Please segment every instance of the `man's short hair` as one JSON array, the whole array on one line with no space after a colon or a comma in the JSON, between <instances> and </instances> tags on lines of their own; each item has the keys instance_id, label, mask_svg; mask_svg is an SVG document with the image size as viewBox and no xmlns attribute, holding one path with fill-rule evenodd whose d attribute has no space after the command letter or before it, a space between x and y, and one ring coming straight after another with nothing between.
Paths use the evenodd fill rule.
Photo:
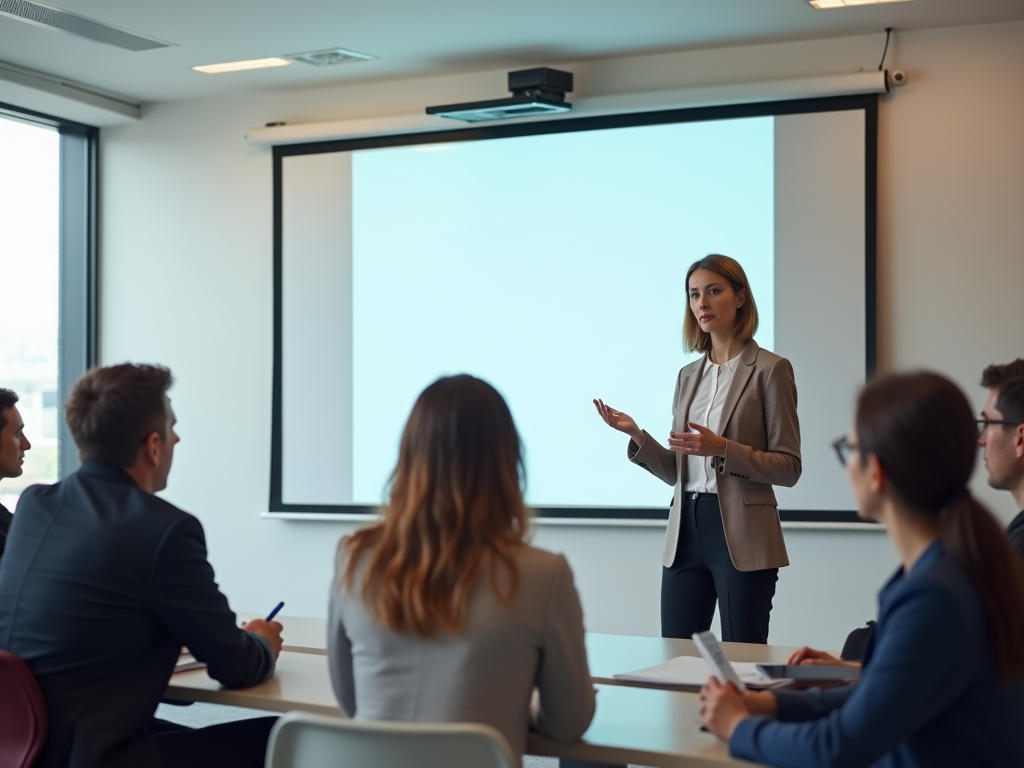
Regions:
<instances>
[{"instance_id":1,"label":"man's short hair","mask_svg":"<svg viewBox=\"0 0 1024 768\"><path fill-rule=\"evenodd\" d=\"M1024 358L1019 358L1007 364L993 364L984 369L981 382L981 386L989 389L993 389L998 387L1006 381L1010 379L1024 377Z\"/></svg>"},{"instance_id":2,"label":"man's short hair","mask_svg":"<svg viewBox=\"0 0 1024 768\"><path fill-rule=\"evenodd\" d=\"M13 407L19 400L19 396L12 390L4 388L0 388L0 430L4 429L7 425L8 421L3 412Z\"/></svg>"},{"instance_id":3,"label":"man's short hair","mask_svg":"<svg viewBox=\"0 0 1024 768\"><path fill-rule=\"evenodd\" d=\"M167 430L166 394L174 381L170 370L163 366L127 363L88 370L74 385L65 407L65 419L78 450L81 461L99 461L125 467L134 465L141 444L149 434L156 432L166 438Z\"/></svg>"},{"instance_id":4,"label":"man's short hair","mask_svg":"<svg viewBox=\"0 0 1024 768\"><path fill-rule=\"evenodd\" d=\"M1024 423L1024 377L1017 377L1005 381L997 386L996 406L1002 415L1003 420L1016 424Z\"/></svg>"}]
</instances>

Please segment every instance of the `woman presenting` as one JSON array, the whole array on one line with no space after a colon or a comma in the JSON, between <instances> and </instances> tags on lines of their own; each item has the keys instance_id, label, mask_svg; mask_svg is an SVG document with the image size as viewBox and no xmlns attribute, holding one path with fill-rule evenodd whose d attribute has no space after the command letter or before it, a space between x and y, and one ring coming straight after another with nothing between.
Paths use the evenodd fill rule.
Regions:
<instances>
[{"instance_id":1,"label":"woman presenting","mask_svg":"<svg viewBox=\"0 0 1024 768\"><path fill-rule=\"evenodd\" d=\"M675 488L663 556L661 611L663 637L687 638L710 627L716 605L719 601L723 641L766 643L779 566L789 565L772 485L794 486L801 474L800 439L793 368L786 359L760 348L753 338L759 324L756 305L744 271L734 259L714 253L692 264L685 275L690 307L684 322L684 344L688 351L704 351L703 358L680 369L673 404L673 426L665 449L627 415L595 400L596 409L608 425L630 436L628 458Z\"/></svg>"}]
</instances>

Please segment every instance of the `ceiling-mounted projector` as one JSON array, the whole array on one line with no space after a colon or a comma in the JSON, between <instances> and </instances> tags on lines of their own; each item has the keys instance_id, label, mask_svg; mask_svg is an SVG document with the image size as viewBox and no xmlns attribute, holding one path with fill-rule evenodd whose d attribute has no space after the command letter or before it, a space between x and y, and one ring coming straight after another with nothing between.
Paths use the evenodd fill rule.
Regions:
<instances>
[{"instance_id":1,"label":"ceiling-mounted projector","mask_svg":"<svg viewBox=\"0 0 1024 768\"><path fill-rule=\"evenodd\" d=\"M513 96L501 99L431 107L426 108L427 114L470 122L504 119L570 111L572 107L565 100L565 93L573 91L573 73L543 67L508 73L508 87Z\"/></svg>"}]
</instances>

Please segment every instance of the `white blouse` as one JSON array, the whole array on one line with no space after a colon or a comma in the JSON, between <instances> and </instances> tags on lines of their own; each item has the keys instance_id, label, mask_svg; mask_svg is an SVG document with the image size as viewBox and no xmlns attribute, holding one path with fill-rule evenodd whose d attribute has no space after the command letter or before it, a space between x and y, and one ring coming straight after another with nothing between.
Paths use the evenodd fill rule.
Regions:
<instances>
[{"instance_id":1,"label":"white blouse","mask_svg":"<svg viewBox=\"0 0 1024 768\"><path fill-rule=\"evenodd\" d=\"M722 412L728 389L738 365L740 356L738 355L723 365L715 364L708 358L704 371L690 405L686 420L706 427L716 434L720 434ZM706 457L687 455L685 492L717 493L717 476L714 466L714 457Z\"/></svg>"}]
</instances>

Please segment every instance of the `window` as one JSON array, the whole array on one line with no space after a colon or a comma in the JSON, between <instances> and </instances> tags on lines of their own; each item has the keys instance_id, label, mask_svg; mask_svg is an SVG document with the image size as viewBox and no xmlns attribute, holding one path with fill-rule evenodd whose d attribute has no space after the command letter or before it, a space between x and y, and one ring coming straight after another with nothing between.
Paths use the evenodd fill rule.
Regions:
<instances>
[{"instance_id":1,"label":"window","mask_svg":"<svg viewBox=\"0 0 1024 768\"><path fill-rule=\"evenodd\" d=\"M95 359L94 285L95 129L0 107L0 386L14 390L21 397L17 406L25 422L25 433L33 446L26 456L22 477L0 479L0 503L13 510L23 489L35 483L52 483L76 468L78 462L63 425L62 406L67 388Z\"/></svg>"}]
</instances>

